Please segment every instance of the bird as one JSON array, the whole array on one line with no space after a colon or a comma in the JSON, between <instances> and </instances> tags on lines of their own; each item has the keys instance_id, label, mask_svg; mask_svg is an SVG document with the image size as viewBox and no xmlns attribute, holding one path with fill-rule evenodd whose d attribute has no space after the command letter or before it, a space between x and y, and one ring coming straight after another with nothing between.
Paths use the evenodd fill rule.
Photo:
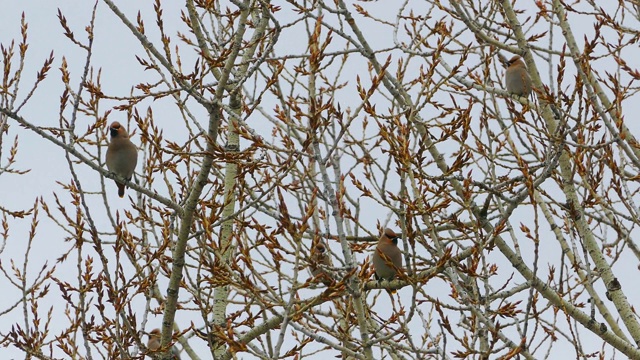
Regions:
<instances>
[{"instance_id":1,"label":"bird","mask_svg":"<svg viewBox=\"0 0 640 360\"><path fill-rule=\"evenodd\" d=\"M383 280L393 280L402 268L402 255L400 250L397 246L399 236L392 230L387 228L386 228L383 232L373 253L372 260L375 273L375 277L378 281Z\"/></svg>"},{"instance_id":2,"label":"bird","mask_svg":"<svg viewBox=\"0 0 640 360\"><path fill-rule=\"evenodd\" d=\"M332 262L324 244L320 241L316 241L311 250L310 262L309 267L310 267L310 271L314 279L319 279L324 285L329 286L333 283L333 278L327 273L326 269L332 266Z\"/></svg>"},{"instance_id":3,"label":"bird","mask_svg":"<svg viewBox=\"0 0 640 360\"><path fill-rule=\"evenodd\" d=\"M109 128L111 138L106 153L106 163L108 170L124 178L128 181L132 179L137 162L137 148L130 140L127 132L119 122L114 121ZM115 180L118 190L118 194L120 198L124 197L125 189L125 184Z\"/></svg>"},{"instance_id":4,"label":"bird","mask_svg":"<svg viewBox=\"0 0 640 360\"><path fill-rule=\"evenodd\" d=\"M532 88L532 82L527 70L526 66L521 56L515 55L507 62L508 66L506 70L506 88L509 93L515 95L527 97L531 94Z\"/></svg>"},{"instance_id":5,"label":"bird","mask_svg":"<svg viewBox=\"0 0 640 360\"><path fill-rule=\"evenodd\" d=\"M149 352L153 353L159 351L161 347L161 330L157 328L152 330L149 334L149 339L147 345ZM172 360L180 360L179 351L176 346L172 346L171 351L172 356Z\"/></svg>"}]
</instances>

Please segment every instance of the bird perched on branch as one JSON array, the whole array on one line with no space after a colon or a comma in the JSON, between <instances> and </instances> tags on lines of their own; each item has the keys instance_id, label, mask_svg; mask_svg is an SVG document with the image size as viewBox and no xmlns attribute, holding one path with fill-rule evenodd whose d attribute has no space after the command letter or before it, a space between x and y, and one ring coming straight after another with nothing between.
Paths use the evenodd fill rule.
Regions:
<instances>
[{"instance_id":1,"label":"bird perched on branch","mask_svg":"<svg viewBox=\"0 0 640 360\"><path fill-rule=\"evenodd\" d=\"M161 330L156 328L149 333L149 339L147 345L147 347L150 353L154 353L159 351L161 347ZM174 345L171 349L172 360L180 360L179 351Z\"/></svg>"},{"instance_id":2,"label":"bird perched on branch","mask_svg":"<svg viewBox=\"0 0 640 360\"><path fill-rule=\"evenodd\" d=\"M326 269L332 267L332 262L328 252L325 246L320 239L319 241L315 242L311 250L310 263L309 265L311 274L317 279L319 279L324 285L329 286L333 283L333 279Z\"/></svg>"},{"instance_id":3,"label":"bird perched on branch","mask_svg":"<svg viewBox=\"0 0 640 360\"><path fill-rule=\"evenodd\" d=\"M506 78L506 89L511 94L527 97L531 94L532 88L532 82L527 70L526 66L521 56L516 55L507 61Z\"/></svg>"},{"instance_id":4,"label":"bird perched on branch","mask_svg":"<svg viewBox=\"0 0 640 360\"><path fill-rule=\"evenodd\" d=\"M375 272L375 276L378 281L383 280L393 280L402 268L402 255L400 250L397 245L399 236L392 230L387 227L383 232L374 251L372 258L373 265Z\"/></svg>"},{"instance_id":5,"label":"bird perched on branch","mask_svg":"<svg viewBox=\"0 0 640 360\"><path fill-rule=\"evenodd\" d=\"M111 124L110 129L110 141L106 153L106 163L108 170L124 178L128 181L132 179L137 162L137 151L136 147L130 140L127 132L121 124L116 121ZM116 180L116 184L118 188L118 195L122 198L125 192L125 184L121 183Z\"/></svg>"}]
</instances>

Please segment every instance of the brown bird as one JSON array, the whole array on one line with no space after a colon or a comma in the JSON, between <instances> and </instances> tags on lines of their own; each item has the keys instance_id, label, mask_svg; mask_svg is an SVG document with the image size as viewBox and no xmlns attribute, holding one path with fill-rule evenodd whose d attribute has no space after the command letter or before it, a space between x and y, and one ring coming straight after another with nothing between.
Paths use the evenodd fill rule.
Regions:
<instances>
[{"instance_id":1,"label":"brown bird","mask_svg":"<svg viewBox=\"0 0 640 360\"><path fill-rule=\"evenodd\" d=\"M397 246L399 236L392 230L386 227L380 238L373 255L372 260L375 272L375 276L378 281L383 279L388 280L393 280L402 268L402 255L400 250Z\"/></svg>"},{"instance_id":2,"label":"brown bird","mask_svg":"<svg viewBox=\"0 0 640 360\"><path fill-rule=\"evenodd\" d=\"M159 351L161 347L161 330L156 328L150 332L147 347L150 353L154 353ZM180 360L179 351L175 346L172 346L171 351L172 356L172 360Z\"/></svg>"},{"instance_id":3,"label":"brown bird","mask_svg":"<svg viewBox=\"0 0 640 360\"><path fill-rule=\"evenodd\" d=\"M506 89L511 94L527 97L531 94L532 88L532 82L525 64L520 55L515 55L507 62L508 66L506 70Z\"/></svg>"},{"instance_id":4,"label":"brown bird","mask_svg":"<svg viewBox=\"0 0 640 360\"><path fill-rule=\"evenodd\" d=\"M132 179L137 162L137 151L136 147L130 140L127 132L119 122L115 121L110 125L110 134L111 138L106 153L106 164L108 169L115 174L124 178L128 181ZM125 184L116 181L119 197L123 198L125 191Z\"/></svg>"},{"instance_id":5,"label":"brown bird","mask_svg":"<svg viewBox=\"0 0 640 360\"><path fill-rule=\"evenodd\" d=\"M329 254L327 250L321 240L318 240L313 246L311 250L310 263L309 265L312 276L316 279L318 279L323 282L326 286L330 286L334 280L331 276L326 270L327 268L332 267L332 262Z\"/></svg>"}]
</instances>

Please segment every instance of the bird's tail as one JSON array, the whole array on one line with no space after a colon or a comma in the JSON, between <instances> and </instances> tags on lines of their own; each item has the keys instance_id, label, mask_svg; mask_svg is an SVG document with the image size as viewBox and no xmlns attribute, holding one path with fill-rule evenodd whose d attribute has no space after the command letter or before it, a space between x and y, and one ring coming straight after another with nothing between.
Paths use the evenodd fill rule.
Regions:
<instances>
[{"instance_id":1,"label":"bird's tail","mask_svg":"<svg viewBox=\"0 0 640 360\"><path fill-rule=\"evenodd\" d=\"M118 194L120 198L123 198L125 193L125 186L126 185L117 183L118 190Z\"/></svg>"}]
</instances>

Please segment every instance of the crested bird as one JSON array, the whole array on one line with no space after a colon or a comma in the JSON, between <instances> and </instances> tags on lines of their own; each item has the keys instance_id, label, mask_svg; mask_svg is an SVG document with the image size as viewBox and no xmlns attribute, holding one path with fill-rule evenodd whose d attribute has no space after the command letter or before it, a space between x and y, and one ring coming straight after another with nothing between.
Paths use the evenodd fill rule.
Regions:
<instances>
[{"instance_id":1,"label":"crested bird","mask_svg":"<svg viewBox=\"0 0 640 360\"><path fill-rule=\"evenodd\" d=\"M392 230L387 227L383 232L374 251L372 258L373 265L375 272L375 276L378 281L383 280L393 280L402 268L402 255L400 250L397 245L399 236Z\"/></svg>"},{"instance_id":2,"label":"crested bird","mask_svg":"<svg viewBox=\"0 0 640 360\"><path fill-rule=\"evenodd\" d=\"M507 63L508 67L507 67L505 76L506 80L506 89L511 94L527 97L531 94L532 88L532 82L524 62L521 56L515 54Z\"/></svg>"},{"instance_id":3,"label":"crested bird","mask_svg":"<svg viewBox=\"0 0 640 360\"><path fill-rule=\"evenodd\" d=\"M157 328L149 332L149 339L147 345L149 352L154 353L159 351L161 347L161 330ZM171 351L172 356L172 360L180 360L179 351L176 346L172 346Z\"/></svg>"},{"instance_id":4,"label":"crested bird","mask_svg":"<svg viewBox=\"0 0 640 360\"><path fill-rule=\"evenodd\" d=\"M327 273L326 269L332 266L332 262L328 252L324 244L319 240L312 246L309 267L310 267L310 271L313 277L320 280L324 285L329 286L333 283L333 279L330 274Z\"/></svg>"},{"instance_id":5,"label":"crested bird","mask_svg":"<svg viewBox=\"0 0 640 360\"><path fill-rule=\"evenodd\" d=\"M106 163L108 170L124 178L128 181L132 179L137 162L137 151L136 147L130 140L127 132L119 122L114 121L109 128L110 135L110 139L106 154ZM125 184L115 180L118 190L118 194L121 199L125 195Z\"/></svg>"}]
</instances>

